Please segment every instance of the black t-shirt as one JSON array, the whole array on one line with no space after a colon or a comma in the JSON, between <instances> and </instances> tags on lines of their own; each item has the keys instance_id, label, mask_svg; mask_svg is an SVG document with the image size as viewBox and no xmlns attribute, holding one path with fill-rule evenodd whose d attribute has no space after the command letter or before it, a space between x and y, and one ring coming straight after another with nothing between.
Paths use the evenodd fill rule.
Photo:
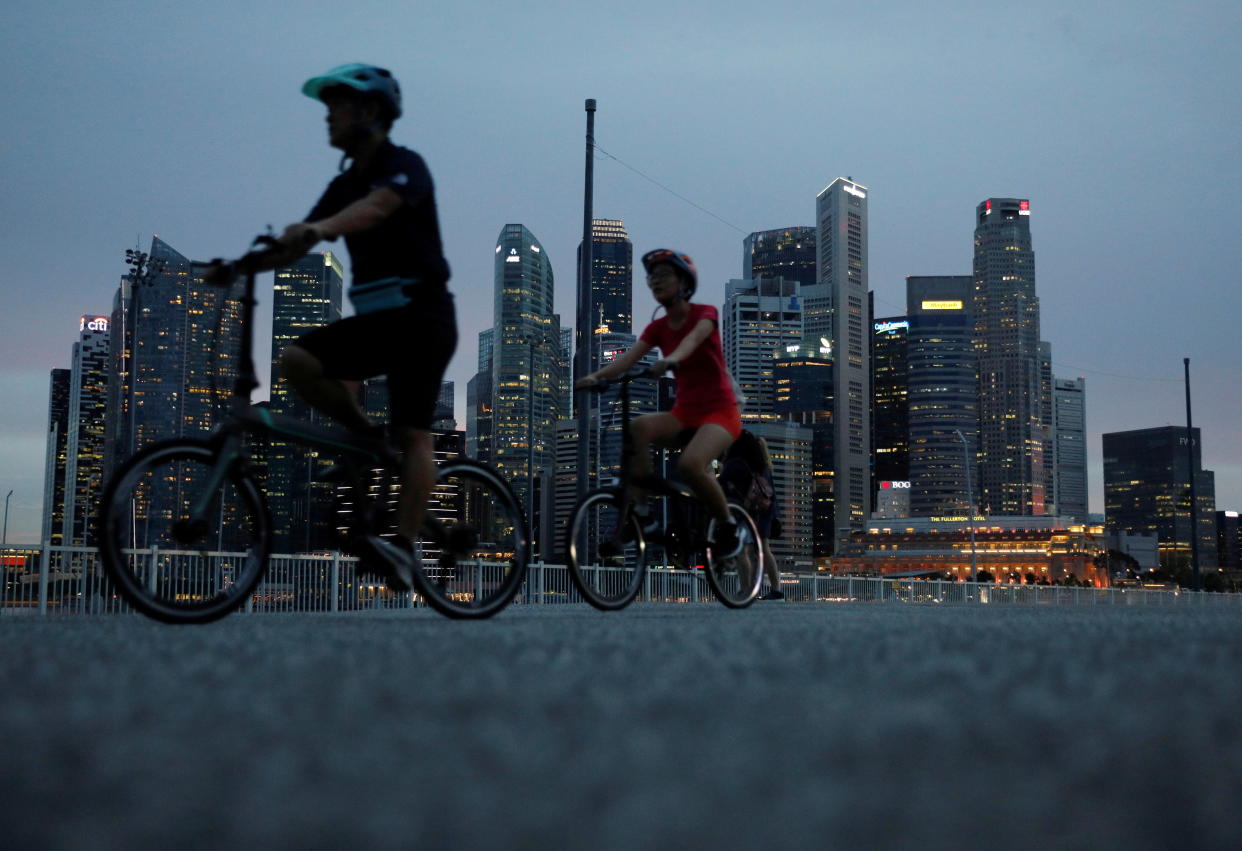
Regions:
<instances>
[{"instance_id":1,"label":"black t-shirt","mask_svg":"<svg viewBox=\"0 0 1242 851\"><path fill-rule=\"evenodd\" d=\"M399 209L378 225L364 232L347 235L345 239L350 255L354 285L395 277L418 279L428 294L442 292L451 272L443 255L431 175L422 157L413 151L386 141L363 172L355 164L333 179L305 220L316 221L335 214L380 187L387 187L396 192L404 202Z\"/></svg>"}]
</instances>

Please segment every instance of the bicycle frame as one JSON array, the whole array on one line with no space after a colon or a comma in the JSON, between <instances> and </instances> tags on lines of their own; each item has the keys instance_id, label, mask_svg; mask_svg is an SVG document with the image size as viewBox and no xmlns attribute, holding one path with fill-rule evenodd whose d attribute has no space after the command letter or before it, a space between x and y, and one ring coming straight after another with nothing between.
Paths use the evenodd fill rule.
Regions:
<instances>
[{"instance_id":1,"label":"bicycle frame","mask_svg":"<svg viewBox=\"0 0 1242 851\"><path fill-rule=\"evenodd\" d=\"M663 526L662 545L668 555L670 545L676 545L683 562L688 564L694 555L702 550L706 543L706 534L702 517L703 507L697 495L685 484L654 473L638 485L654 496L668 498L669 516ZM631 487L636 484L631 468L634 447L629 428L632 417L632 409L629 385L636 379L652 377L648 370L642 369L623 376L600 387L601 391L614 383L618 385L622 414L622 453L617 485L621 493L620 510L622 516L628 515L631 504ZM614 534L620 535L623 527L619 526Z\"/></svg>"}]
</instances>

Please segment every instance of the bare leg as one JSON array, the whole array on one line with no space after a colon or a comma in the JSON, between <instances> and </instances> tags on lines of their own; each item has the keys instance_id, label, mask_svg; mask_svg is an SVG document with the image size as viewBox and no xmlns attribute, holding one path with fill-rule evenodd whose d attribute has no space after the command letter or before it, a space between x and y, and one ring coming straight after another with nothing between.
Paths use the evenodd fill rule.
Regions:
<instances>
[{"instance_id":1,"label":"bare leg","mask_svg":"<svg viewBox=\"0 0 1242 851\"><path fill-rule=\"evenodd\" d=\"M774 591L780 591L780 570L776 568L776 558L773 554L773 548L769 547L768 543L768 539L764 538L764 572L768 577L768 583Z\"/></svg>"},{"instance_id":2,"label":"bare leg","mask_svg":"<svg viewBox=\"0 0 1242 851\"><path fill-rule=\"evenodd\" d=\"M349 428L359 430L368 428L371 424L359 406L356 395L344 381L324 376L321 362L309 352L293 344L281 353L281 372L299 395L316 409Z\"/></svg>"},{"instance_id":3,"label":"bare leg","mask_svg":"<svg viewBox=\"0 0 1242 851\"><path fill-rule=\"evenodd\" d=\"M648 476L652 473L651 444L671 445L684 427L679 420L667 413L644 414L630 422L630 433L632 441L631 470L634 478ZM636 485L631 485L631 499L637 504L646 504L646 490Z\"/></svg>"},{"instance_id":4,"label":"bare leg","mask_svg":"<svg viewBox=\"0 0 1242 851\"><path fill-rule=\"evenodd\" d=\"M699 427L690 443L683 451L678 462L678 470L685 481L705 505L718 523L731 523L725 495L716 478L709 470L710 463L724 452L733 442L733 436L723 427L712 422Z\"/></svg>"}]
</instances>

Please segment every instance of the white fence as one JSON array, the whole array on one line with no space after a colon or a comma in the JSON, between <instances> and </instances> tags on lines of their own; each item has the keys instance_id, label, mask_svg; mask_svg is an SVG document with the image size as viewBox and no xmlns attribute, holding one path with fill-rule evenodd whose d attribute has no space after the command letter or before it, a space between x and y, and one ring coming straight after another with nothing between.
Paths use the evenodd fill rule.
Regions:
<instances>
[{"instance_id":1,"label":"white fence","mask_svg":"<svg viewBox=\"0 0 1242 851\"><path fill-rule=\"evenodd\" d=\"M851 602L993 605L1053 605L1228 606L1242 604L1242 594L1210 593L1137 588L1096 588L952 582L935 580L840 577L823 574L784 574L780 585L787 601L798 603ZM38 548L8 548L0 552L0 614L97 614L129 611L128 605L113 591L103 572L95 548L49 547ZM356 575L356 559L335 553L321 556L272 556L262 582L244 607L245 612L332 612L415 608L422 604L413 594L394 594L373 577ZM709 603L715 601L699 570L650 569L638 600L669 603ZM517 605L581 604L565 566L537 563L530 566L526 580L513 603ZM228 554L214 554L228 560Z\"/></svg>"}]
</instances>

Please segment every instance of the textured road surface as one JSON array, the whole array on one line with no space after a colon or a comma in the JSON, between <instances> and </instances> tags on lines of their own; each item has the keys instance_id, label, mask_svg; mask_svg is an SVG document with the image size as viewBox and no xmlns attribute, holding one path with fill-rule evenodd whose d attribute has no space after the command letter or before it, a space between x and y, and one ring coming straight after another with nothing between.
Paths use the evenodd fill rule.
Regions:
<instances>
[{"instance_id":1,"label":"textured road surface","mask_svg":"<svg viewBox=\"0 0 1242 851\"><path fill-rule=\"evenodd\" d=\"M710 606L654 604L607 615L579 606L514 608L485 623L457 623L423 610L372 614L236 616L209 627L171 628L134 617L0 617L0 845L12 848L450 847L455 848L1237 848L1242 813L1242 610L951 607L891 604L762 604L741 613Z\"/></svg>"}]
</instances>

